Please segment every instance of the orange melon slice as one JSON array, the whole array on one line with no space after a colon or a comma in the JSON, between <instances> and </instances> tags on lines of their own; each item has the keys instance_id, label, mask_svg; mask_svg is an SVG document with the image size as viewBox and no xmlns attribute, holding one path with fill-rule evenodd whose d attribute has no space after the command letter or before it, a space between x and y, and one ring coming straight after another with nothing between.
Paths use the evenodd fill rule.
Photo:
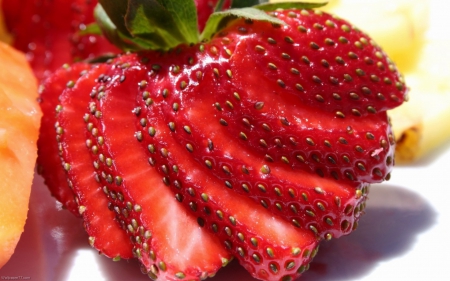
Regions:
<instances>
[{"instance_id":1,"label":"orange melon slice","mask_svg":"<svg viewBox=\"0 0 450 281\"><path fill-rule=\"evenodd\" d=\"M37 100L38 96L37 82L23 54L0 41L0 180L0 268L9 260L23 231L27 215L29 199L37 154L37 142L41 113Z\"/></svg>"}]
</instances>

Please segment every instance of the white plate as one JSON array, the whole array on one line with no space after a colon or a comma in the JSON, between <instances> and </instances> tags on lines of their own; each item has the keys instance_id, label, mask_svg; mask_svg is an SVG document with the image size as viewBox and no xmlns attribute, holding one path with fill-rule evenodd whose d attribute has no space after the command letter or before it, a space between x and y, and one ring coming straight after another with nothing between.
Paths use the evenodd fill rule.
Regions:
<instances>
[{"instance_id":1,"label":"white plate","mask_svg":"<svg viewBox=\"0 0 450 281\"><path fill-rule=\"evenodd\" d=\"M450 244L448 240L450 233L450 188L446 174L450 172L450 145L414 166L396 167L389 182L372 187L365 215L361 218L359 228L349 236L323 243L309 270L299 280L312 281L361 280L367 281L392 280L450 280L450 267L446 256L450 253ZM36 176L32 191L29 216L24 233L12 258L0 271L0 277L19 277L23 279L54 281L103 280L113 281L132 280L150 280L146 276L141 274L137 262L133 261L114 262L98 254L89 246L80 222L67 211L61 209L50 196L40 176ZM249 281L254 280L237 262L232 262L229 266L221 270L211 281L226 281L230 280Z\"/></svg>"}]
</instances>

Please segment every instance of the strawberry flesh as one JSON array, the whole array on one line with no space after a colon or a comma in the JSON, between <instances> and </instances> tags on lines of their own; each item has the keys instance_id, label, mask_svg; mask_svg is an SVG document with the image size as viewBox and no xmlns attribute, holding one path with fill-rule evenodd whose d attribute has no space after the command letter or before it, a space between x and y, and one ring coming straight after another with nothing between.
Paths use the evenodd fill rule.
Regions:
<instances>
[{"instance_id":1,"label":"strawberry flesh","mask_svg":"<svg viewBox=\"0 0 450 281\"><path fill-rule=\"evenodd\" d=\"M226 249L231 252L254 277L269 280L280 280L284 278L296 278L305 270L317 251L318 240L312 232L304 229L298 229L274 216L260 205L254 202L246 196L237 195L232 191L224 187L222 182L216 178L210 176L203 165L195 161L192 157L191 147L178 142L175 135L187 133L179 130L173 130L172 125L166 122L162 108L163 96L155 93L161 93L155 85L165 84L164 75L159 76L156 72L163 73L170 68L161 61L155 61L151 54L146 54L146 59L158 63L158 71L153 72L152 79L146 82L144 87L141 91L142 95L138 95L139 109L136 138L142 145L148 156L148 165L160 173L160 182L166 186L170 186L176 199L182 203L196 216L200 226L215 234L220 240Z\"/></svg>"},{"instance_id":2,"label":"strawberry flesh","mask_svg":"<svg viewBox=\"0 0 450 281\"><path fill-rule=\"evenodd\" d=\"M148 165L144 151L136 142L135 116L133 112L136 107L136 97L128 94L137 91L139 82L146 78L147 72L139 66L134 67L135 56L122 56L112 64L109 72L105 72L99 79L109 82L105 88L95 90L89 106L90 110L88 140L92 141L91 154L92 159L98 168L96 177L102 184L109 200L109 207L123 226L134 245L133 252L143 265L143 269L152 279L159 278L163 280L199 280L212 275L228 261L229 255L213 236L203 231L198 225L195 217L185 212L182 206L177 203L174 197L164 184L156 171Z\"/></svg>"},{"instance_id":3,"label":"strawberry flesh","mask_svg":"<svg viewBox=\"0 0 450 281\"><path fill-rule=\"evenodd\" d=\"M85 136L79 132L86 130L86 122L83 121L83 112L87 109L87 104L90 98L88 94L90 89L98 84L97 77L105 71L108 66L104 64L94 68L78 79L76 83L68 83L67 89L62 93L59 99L57 122L55 126L60 153L63 166L66 172L70 188L76 193L78 206L78 210L84 221L84 226L89 236L89 243L102 254L108 257L116 259L125 258L125 259L132 258L132 246L127 234L122 229L114 214L107 208L108 204L108 200L103 192L102 187L92 176L95 172L94 166L90 159L90 155L86 147L91 145L85 141Z\"/></svg>"},{"instance_id":4,"label":"strawberry flesh","mask_svg":"<svg viewBox=\"0 0 450 281\"><path fill-rule=\"evenodd\" d=\"M80 76L82 72L90 68L90 65L86 63L77 63L68 67L64 67L59 69L50 77L44 81L40 88L40 98L39 96L40 105L43 115L41 122L38 144L37 170L43 177L47 186L54 197L67 209L79 217L78 206L76 202L74 192L68 187L67 178L61 163L56 136L55 128L56 118L56 108L59 103L59 97L68 84L73 84Z\"/></svg>"}]
</instances>

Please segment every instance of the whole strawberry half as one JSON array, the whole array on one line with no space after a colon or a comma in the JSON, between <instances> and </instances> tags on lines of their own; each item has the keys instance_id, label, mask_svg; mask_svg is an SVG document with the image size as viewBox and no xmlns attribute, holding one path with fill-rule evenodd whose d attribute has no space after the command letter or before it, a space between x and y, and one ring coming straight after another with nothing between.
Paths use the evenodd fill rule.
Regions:
<instances>
[{"instance_id":1,"label":"whole strawberry half","mask_svg":"<svg viewBox=\"0 0 450 281\"><path fill-rule=\"evenodd\" d=\"M99 26L112 41L126 49L136 50L90 67L60 96L55 131L61 162L59 166L69 181L89 233L93 217L117 224L117 238L121 230L131 243L131 253L141 261L142 271L155 280L199 280L212 275L233 256L256 278L264 280L293 280L307 270L321 240L346 235L357 228L359 218L364 212L369 185L389 178L393 165L394 139L385 110L401 105L408 91L395 66L369 37L345 21L313 9L317 4L297 3L265 4L239 9L233 1L229 10L212 14L200 36L194 1L157 1L131 0L110 5L104 0L96 9ZM102 248L102 232L89 234L99 243L92 246L102 251L119 252L116 242ZM103 194L101 199L85 198L90 190ZM63 84L48 82L49 87ZM218 1L217 8L225 2Z\"/></svg>"}]
</instances>

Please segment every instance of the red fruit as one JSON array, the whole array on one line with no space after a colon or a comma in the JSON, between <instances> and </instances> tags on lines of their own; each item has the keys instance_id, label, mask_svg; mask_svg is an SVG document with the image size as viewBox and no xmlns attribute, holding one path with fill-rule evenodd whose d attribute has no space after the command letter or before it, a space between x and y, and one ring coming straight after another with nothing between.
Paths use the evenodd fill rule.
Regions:
<instances>
[{"instance_id":1,"label":"red fruit","mask_svg":"<svg viewBox=\"0 0 450 281\"><path fill-rule=\"evenodd\" d=\"M86 119L87 129L87 141L96 170L95 177L101 184L109 200L108 206L127 233L134 245L133 252L143 265L143 269L152 278L161 278L161 280L199 280L215 274L230 259L229 255L213 236L200 228L195 217L185 212L182 206L177 203L174 197L164 184L157 172L149 166L145 152L137 143L134 136L136 132L135 125L136 99L134 93L138 92L138 84L147 77L146 69L134 63L135 55L121 57L113 62L109 70L105 72L97 79L108 83L94 88L90 91L92 99L89 105L90 113Z\"/></svg>"},{"instance_id":2,"label":"red fruit","mask_svg":"<svg viewBox=\"0 0 450 281\"><path fill-rule=\"evenodd\" d=\"M107 41L104 37L97 35L82 35L80 34L87 25L94 22L93 15L93 10L98 1L94 0L80 0L69 2L62 0L27 0L25 1L2 1L2 8L5 19L6 26L13 35L14 39L13 43L14 47L26 53L27 58L31 65L38 80L43 80L51 73L66 63L71 63L77 60L92 58L111 52L116 53L120 51Z\"/></svg>"},{"instance_id":3,"label":"red fruit","mask_svg":"<svg viewBox=\"0 0 450 281\"><path fill-rule=\"evenodd\" d=\"M90 99L89 94L91 89L99 84L97 78L107 70L108 65L103 64L90 70L86 69L78 80L67 83L67 87L59 97L57 120L55 126L57 143L62 164L67 175L67 181L71 190L76 194L76 202L78 206L78 211L84 221L84 226L89 236L89 241L92 246L105 256L116 259L125 258L132 258L132 246L127 234L122 229L113 212L107 208L108 200L101 185L92 175L96 173L94 166L91 161L90 154L86 147L91 145L85 141L85 137L82 133L86 128L87 121L84 112Z\"/></svg>"},{"instance_id":4,"label":"red fruit","mask_svg":"<svg viewBox=\"0 0 450 281\"><path fill-rule=\"evenodd\" d=\"M319 237L328 239L350 233L354 223L360 215L359 211L354 213L353 210L365 202L366 184L361 184L355 187L348 184L340 184L333 179L323 179L306 171L286 170L286 165L269 163L264 157L256 154L251 150L242 150L239 139L231 143L232 136L228 135L227 128L218 118L216 122L211 122L217 114L216 96L209 93L219 93L227 87L227 81L218 82L214 69L225 72L226 67L204 63L218 59L208 52L197 54L195 48L188 49L180 48L174 54L160 55L156 53L147 53L142 55L152 64L147 67L154 69L148 83L149 87L144 102L156 104L157 98L163 100L155 106L161 107L161 115L174 133L173 138L183 147L190 148L190 155L201 165L204 173L211 173L218 179L221 186L230 188L236 192L253 198L256 202L300 228L309 229ZM180 61L193 62L192 66L179 64ZM200 59L189 59L199 55ZM160 93L156 97L149 93ZM226 89L230 94L236 91ZM265 171L266 167L270 167L270 171ZM172 75L171 80L166 79ZM237 98L232 98L234 103ZM144 120L141 122L152 123ZM226 104L231 105L230 101Z\"/></svg>"},{"instance_id":5,"label":"red fruit","mask_svg":"<svg viewBox=\"0 0 450 281\"><path fill-rule=\"evenodd\" d=\"M64 67L59 69L41 85L39 99L41 109L43 113L40 129L38 143L38 159L37 157L38 172L43 176L46 184L54 197L67 209L77 216L79 216L78 208L73 191L69 188L64 170L61 164L55 130L56 116L56 107L59 102L59 97L68 84L74 83L80 76L83 71L90 69L91 65L84 63L78 63L71 66Z\"/></svg>"},{"instance_id":6,"label":"red fruit","mask_svg":"<svg viewBox=\"0 0 450 281\"><path fill-rule=\"evenodd\" d=\"M138 106L135 111L137 118L136 139L141 142L148 156L140 160L159 172L159 180L163 185L163 189L169 186L172 190L176 199L182 203L195 215L200 226L218 236L224 246L257 278L272 280L291 277L295 278L306 268L317 251L317 239L311 231L304 229L297 229L288 223L274 218L272 214L257 203L253 202L246 196L237 195L225 187L222 181L209 174L205 166L195 161L190 154L192 147L177 144L176 134L186 135L189 128L176 128L165 120L165 114L161 111L166 95L160 90L159 85L166 85L168 66L174 61L180 61L180 56L186 56L195 55L196 49L191 48L187 50L177 50L179 56L158 58L158 53L146 54L145 59L156 63L159 69L152 74L150 79L140 81L140 90L138 94ZM170 95L177 93L170 90Z\"/></svg>"},{"instance_id":7,"label":"red fruit","mask_svg":"<svg viewBox=\"0 0 450 281\"><path fill-rule=\"evenodd\" d=\"M263 42L258 45L255 34L263 34L269 38L289 37L293 30L282 32L279 27L259 22L240 21L222 32L205 47L205 52L199 54L177 51L178 57L172 53L162 57L151 56L148 60L157 75L150 83L154 92L167 93L162 106L166 122L180 132L189 127L189 133L173 134L180 145L193 147L191 156L207 168L228 187L242 194L247 194L267 208L291 221L296 226L310 229L322 238L338 237L351 231L364 206L367 183L383 181L393 167L393 139L385 112L363 116L336 117L333 113L321 112L307 104L299 102L296 92L284 99L276 98L291 93L276 82L263 88L272 95L261 95L256 85L241 86L241 77L257 84L256 70L247 75L241 74L235 78L235 73L240 73L246 67L241 64L235 48L248 45L247 41L256 41L253 53L264 50L264 61L276 56L269 53ZM398 73L386 69L385 74L398 81ZM375 84L371 89L381 94L384 86L378 89ZM372 56L376 57L380 49L373 49ZM290 57L302 57L293 50ZM275 67L270 64L266 67L273 72ZM354 33L353 37L360 38L364 35ZM294 64L291 60L284 59L285 63ZM312 14L307 17L326 17ZM178 63L188 61L191 66ZM257 59L248 58L249 64ZM293 43L280 40L289 46ZM359 55L369 56L360 51ZM163 78L172 76L170 81ZM280 68L286 66L279 62ZM389 64L386 57L383 62ZM332 24L328 18L327 25Z\"/></svg>"},{"instance_id":8,"label":"red fruit","mask_svg":"<svg viewBox=\"0 0 450 281\"><path fill-rule=\"evenodd\" d=\"M93 90L83 91L91 94L85 133L95 172L94 177L104 188L112 211L132 240L135 254L151 277L199 279L216 271L224 254L220 244L242 264L254 277L266 280L290 280L302 274L316 253L319 241L347 234L355 229L364 210L369 184L387 179L393 165L394 141L385 111L398 105L405 99L406 89L396 68L370 38L347 23L322 12L292 10L276 10L272 15L285 21L286 25L242 18L228 21L216 17L214 22L220 26L227 21L227 26L203 43L182 45L165 52L150 51L120 56L108 64ZM248 15L264 16L248 8ZM205 247L200 245L202 239L209 241ZM192 253L192 247L206 252ZM185 253L181 256L174 254L177 250ZM170 237L170 243L161 237Z\"/></svg>"},{"instance_id":9,"label":"red fruit","mask_svg":"<svg viewBox=\"0 0 450 281\"><path fill-rule=\"evenodd\" d=\"M364 209L368 183L379 182L388 177L393 165L393 138L384 109L396 106L394 99L385 103L368 98L363 102L379 105L380 111L350 115L346 117L332 112L337 109L347 113L336 100L325 103L323 110L299 94L297 88L290 88L280 79L271 82L272 74L264 73L303 64L305 59L296 62L293 58L308 56L311 63L322 60L315 49L301 41L297 46L309 47L294 49L292 40L301 31L273 26L269 23L238 20L205 45L189 49L181 47L174 52L162 55L151 53L143 54L143 61L148 61L148 68L152 69L142 103L153 104L146 119L141 119L141 124L149 124L157 133L167 131L162 138L153 137L154 142L144 141L144 146L150 148L150 162L164 175L175 162L179 166L183 158L166 163L158 152L170 144L171 136L201 167L202 173L211 173L226 187L238 193L248 195L264 207L292 222L295 226L312 231L319 238L339 237L356 229L358 219ZM325 70L314 67L307 73L345 76L346 72L371 71L396 83L368 84L358 81L351 85L341 83L338 89L327 86L341 96L351 88L364 86L376 93L396 93L402 100L405 94L403 85L395 68L376 46L365 46L361 51L357 43L353 48L344 48L343 52L351 52L362 57L367 65L363 70L351 64L334 72L322 65ZM344 25L342 21L332 22L329 16L308 12L308 17L323 20L337 38L344 36L364 42L370 40L358 31L337 30L337 25ZM164 181L175 189L194 185L194 176L188 174L175 179L167 175ZM327 93L326 86L318 90L310 85L308 78L300 77L297 81L305 90ZM298 21L287 21L293 25L326 32L326 28ZM290 18L306 16L292 11L278 12L278 18L290 13ZM198 201L185 203L195 209L202 210ZM336 45L330 55L337 56L342 52ZM371 59L379 62L374 71L368 63ZM177 197L184 202L188 195L180 192ZM276 44L276 53L269 52L270 44ZM175 158L180 153L172 150L169 159ZM312 39L324 35L312 31ZM190 161L185 167L195 167ZM203 180L211 185L213 180ZM157 106L161 111L153 112ZM277 61L276 66L269 61ZM142 130L142 136L148 137Z\"/></svg>"}]
</instances>

